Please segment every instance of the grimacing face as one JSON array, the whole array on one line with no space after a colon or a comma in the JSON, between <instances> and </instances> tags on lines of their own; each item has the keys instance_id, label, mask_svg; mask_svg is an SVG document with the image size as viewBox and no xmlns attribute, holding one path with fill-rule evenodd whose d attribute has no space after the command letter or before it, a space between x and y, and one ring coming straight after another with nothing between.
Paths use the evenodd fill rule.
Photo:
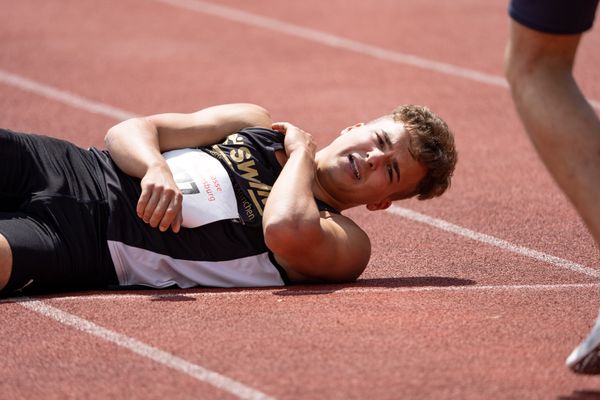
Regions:
<instances>
[{"instance_id":1,"label":"grimacing face","mask_svg":"<svg viewBox=\"0 0 600 400\"><path fill-rule=\"evenodd\" d=\"M361 123L345 129L332 143L317 154L317 179L322 188L337 202L348 208L364 204L371 210L386 209L394 199L410 197L426 173L425 167L413 158L409 150L409 136L403 124L395 121L390 117L384 117L365 124Z\"/></svg>"}]
</instances>

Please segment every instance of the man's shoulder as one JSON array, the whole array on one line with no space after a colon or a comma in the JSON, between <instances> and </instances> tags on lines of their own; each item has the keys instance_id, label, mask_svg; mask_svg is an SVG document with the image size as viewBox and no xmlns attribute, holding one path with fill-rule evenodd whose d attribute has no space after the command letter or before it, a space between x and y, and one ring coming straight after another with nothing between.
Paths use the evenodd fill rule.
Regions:
<instances>
[{"instance_id":1,"label":"man's shoulder","mask_svg":"<svg viewBox=\"0 0 600 400\"><path fill-rule=\"evenodd\" d=\"M346 239L348 234L353 236L349 238L352 242L365 241L370 243L369 236L355 221L348 217L339 213L331 212L327 210L322 210L320 213L321 219L327 221L326 224L334 224L337 228L342 230L338 233Z\"/></svg>"},{"instance_id":2,"label":"man's shoulder","mask_svg":"<svg viewBox=\"0 0 600 400\"><path fill-rule=\"evenodd\" d=\"M321 254L316 257L322 261L315 264L321 264L320 273L320 278L328 281L341 282L345 282L354 281L363 272L367 265L371 254L371 243L368 234L354 221L350 218L338 213L333 213L326 211L320 211L321 225L325 235L326 239L318 246L314 250Z\"/></svg>"}]
</instances>

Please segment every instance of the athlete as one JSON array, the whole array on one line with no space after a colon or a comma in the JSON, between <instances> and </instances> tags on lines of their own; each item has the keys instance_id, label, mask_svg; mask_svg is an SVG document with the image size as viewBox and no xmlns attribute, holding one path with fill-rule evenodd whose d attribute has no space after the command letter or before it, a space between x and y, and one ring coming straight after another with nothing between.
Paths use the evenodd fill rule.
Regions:
<instances>
[{"instance_id":1,"label":"athlete","mask_svg":"<svg viewBox=\"0 0 600 400\"><path fill-rule=\"evenodd\" d=\"M600 245L600 161L600 120L577 86L572 73L577 48L583 33L591 28L594 21L598 0L581 0L574 2L563 0L511 0L509 11L512 18L510 38L506 54L506 75L510 85L514 102L527 132L539 154L556 181L574 205L596 241ZM567 359L567 364L574 372L600 374L600 318L589 336Z\"/></svg>"},{"instance_id":2,"label":"athlete","mask_svg":"<svg viewBox=\"0 0 600 400\"><path fill-rule=\"evenodd\" d=\"M426 199L441 195L449 186L456 160L453 137L444 121L422 106L403 106L373 121L349 126L329 145L317 152L311 135L288 123L273 123L267 110L252 104L231 104L207 108L191 114L161 114L124 121L109 130L105 140L107 150L83 150L69 143L48 137L0 131L0 208L0 293L7 295L45 291L96 289L136 285L158 288L176 286L257 287L309 282L345 282L355 280L368 264L371 244L365 232L340 212L364 204L370 211L388 208L394 200L415 196Z\"/></svg>"}]
</instances>

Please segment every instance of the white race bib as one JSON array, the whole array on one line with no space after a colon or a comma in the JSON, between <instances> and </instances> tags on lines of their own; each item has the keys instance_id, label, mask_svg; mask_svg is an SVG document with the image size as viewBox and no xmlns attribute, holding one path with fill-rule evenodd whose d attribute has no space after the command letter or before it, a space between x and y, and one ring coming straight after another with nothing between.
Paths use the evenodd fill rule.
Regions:
<instances>
[{"instance_id":1,"label":"white race bib","mask_svg":"<svg viewBox=\"0 0 600 400\"><path fill-rule=\"evenodd\" d=\"M203 151L195 149L181 149L167 152L163 154L174 176L176 182L183 195L183 221L182 226L189 228L197 227L223 219L237 219L239 216L236 199L229 175L221 163L216 159Z\"/></svg>"}]
</instances>

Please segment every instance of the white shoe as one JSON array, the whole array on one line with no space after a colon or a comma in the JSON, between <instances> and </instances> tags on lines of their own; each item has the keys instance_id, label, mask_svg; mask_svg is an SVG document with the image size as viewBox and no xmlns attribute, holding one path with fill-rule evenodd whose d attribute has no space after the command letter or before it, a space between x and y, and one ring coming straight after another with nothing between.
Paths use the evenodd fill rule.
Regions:
<instances>
[{"instance_id":1,"label":"white shoe","mask_svg":"<svg viewBox=\"0 0 600 400\"><path fill-rule=\"evenodd\" d=\"M589 334L573 351L566 360L567 367L577 374L600 374L600 315L599 315L594 326Z\"/></svg>"}]
</instances>

